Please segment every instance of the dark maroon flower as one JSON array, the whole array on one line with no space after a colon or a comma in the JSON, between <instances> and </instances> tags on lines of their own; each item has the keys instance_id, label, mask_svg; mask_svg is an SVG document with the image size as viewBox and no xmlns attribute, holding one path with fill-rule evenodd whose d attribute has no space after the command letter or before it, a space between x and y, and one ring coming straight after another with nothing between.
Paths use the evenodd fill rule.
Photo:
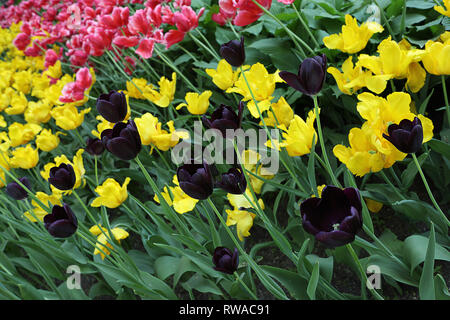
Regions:
<instances>
[{"instance_id":1,"label":"dark maroon flower","mask_svg":"<svg viewBox=\"0 0 450 320\"><path fill-rule=\"evenodd\" d=\"M106 149L114 155L123 160L131 160L135 158L140 151L142 146L140 136L137 128L133 120L129 120L127 123L119 122L114 125L113 129L108 129L104 130L101 134L101 138L102 142Z\"/></svg>"},{"instance_id":2,"label":"dark maroon flower","mask_svg":"<svg viewBox=\"0 0 450 320\"><path fill-rule=\"evenodd\" d=\"M211 172L209 165L205 161L201 164L195 164L192 159L190 164L185 164L177 169L177 176L180 188L188 195L193 198L201 200L207 199L211 195L213 191L213 180Z\"/></svg>"},{"instance_id":3,"label":"dark maroon flower","mask_svg":"<svg viewBox=\"0 0 450 320\"><path fill-rule=\"evenodd\" d=\"M242 36L240 40L232 40L224 44L222 44L219 51L222 58L223 58L231 65L235 67L239 67L243 65L245 60L245 54L244 39Z\"/></svg>"},{"instance_id":4,"label":"dark maroon flower","mask_svg":"<svg viewBox=\"0 0 450 320\"><path fill-rule=\"evenodd\" d=\"M332 248L344 245L353 241L358 230L362 227L361 200L358 190L354 188L349 188L341 189L334 186L327 186L323 189L321 198L312 197L302 202L300 206L303 227L305 231L315 236L315 238L326 246Z\"/></svg>"},{"instance_id":5,"label":"dark maroon flower","mask_svg":"<svg viewBox=\"0 0 450 320\"><path fill-rule=\"evenodd\" d=\"M322 55L311 58L306 58L301 64L297 75L293 73L285 71L281 71L279 75L288 85L301 92L307 95L312 96L317 95L322 88L323 84L325 80L326 73L327 59L323 53Z\"/></svg>"},{"instance_id":6,"label":"dark maroon flower","mask_svg":"<svg viewBox=\"0 0 450 320\"><path fill-rule=\"evenodd\" d=\"M393 124L389 125L388 130L388 135L384 134L383 133L383 137L389 141L400 151L404 153L415 153L420 150L423 140L423 128L420 119L416 116L413 121L406 119L402 120L399 124Z\"/></svg>"},{"instance_id":7,"label":"dark maroon flower","mask_svg":"<svg viewBox=\"0 0 450 320\"><path fill-rule=\"evenodd\" d=\"M105 148L101 140L97 138L88 138L86 142L86 146L87 145L85 149L90 155L95 156L101 155L104 152Z\"/></svg>"},{"instance_id":8,"label":"dark maroon flower","mask_svg":"<svg viewBox=\"0 0 450 320\"><path fill-rule=\"evenodd\" d=\"M235 130L240 128L241 126L243 107L243 102L241 101L238 108L238 114L236 114L232 107L222 104L212 113L209 119L203 114L202 121L204 126L210 129L216 129L221 132L223 137L226 137L226 130L229 129Z\"/></svg>"},{"instance_id":9,"label":"dark maroon flower","mask_svg":"<svg viewBox=\"0 0 450 320\"><path fill-rule=\"evenodd\" d=\"M214 268L215 270L229 274L233 274L237 270L239 263L239 257L237 248L235 248L233 253L230 249L224 247L217 247L214 252L213 257Z\"/></svg>"},{"instance_id":10,"label":"dark maroon flower","mask_svg":"<svg viewBox=\"0 0 450 320\"><path fill-rule=\"evenodd\" d=\"M72 165L63 163L58 166L52 167L49 175L48 182L58 189L61 190L69 190L73 188L76 182L76 176Z\"/></svg>"},{"instance_id":11,"label":"dark maroon flower","mask_svg":"<svg viewBox=\"0 0 450 320\"><path fill-rule=\"evenodd\" d=\"M216 183L216 186L224 190L229 193L236 194L241 194L245 192L247 186L247 182L244 174L241 167L234 167L229 169L227 173L222 174L221 180Z\"/></svg>"},{"instance_id":12,"label":"dark maroon flower","mask_svg":"<svg viewBox=\"0 0 450 320\"><path fill-rule=\"evenodd\" d=\"M26 198L27 198L28 194L26 190L20 185L16 182L15 181L10 183L6 186L6 190L5 190L7 195L16 200L22 200ZM18 180L27 188L31 190L31 186L30 182L27 177L23 177Z\"/></svg>"},{"instance_id":13,"label":"dark maroon flower","mask_svg":"<svg viewBox=\"0 0 450 320\"><path fill-rule=\"evenodd\" d=\"M101 94L97 100L97 105L96 103L97 110L101 116L110 122L115 123L119 122L124 120L127 114L128 108L126 98L124 93L115 91L111 91L107 94Z\"/></svg>"},{"instance_id":14,"label":"dark maroon flower","mask_svg":"<svg viewBox=\"0 0 450 320\"><path fill-rule=\"evenodd\" d=\"M44 226L52 236L59 238L64 238L68 237L72 235L76 232L77 228L77 218L73 212L67 204L63 204L63 206L59 206L57 205L53 206L52 213L44 216Z\"/></svg>"}]
</instances>

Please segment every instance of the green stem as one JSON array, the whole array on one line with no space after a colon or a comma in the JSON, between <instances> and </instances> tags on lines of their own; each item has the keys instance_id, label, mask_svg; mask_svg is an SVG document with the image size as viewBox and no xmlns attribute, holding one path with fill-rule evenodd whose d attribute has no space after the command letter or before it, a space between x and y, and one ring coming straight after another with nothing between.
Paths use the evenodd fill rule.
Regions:
<instances>
[{"instance_id":1,"label":"green stem","mask_svg":"<svg viewBox=\"0 0 450 320\"><path fill-rule=\"evenodd\" d=\"M335 176L331 167L325 147L324 142L321 125L318 105L317 96L313 96L316 119L318 130L319 140L321 147L322 152L325 162L328 173L332 180L334 185L338 187L342 187L340 183Z\"/></svg>"},{"instance_id":2,"label":"green stem","mask_svg":"<svg viewBox=\"0 0 450 320\"><path fill-rule=\"evenodd\" d=\"M400 198L400 199L404 200L406 199L392 183L389 179L385 174L383 170L382 171L381 169L380 174L385 181L392 189Z\"/></svg>"},{"instance_id":3,"label":"green stem","mask_svg":"<svg viewBox=\"0 0 450 320\"><path fill-rule=\"evenodd\" d=\"M361 276L362 286L363 287L364 286L365 288L367 281L367 277L365 271L364 271L360 261L353 248L351 244L346 244L346 247L354 260L357 266ZM371 288L369 288L370 291L374 297L378 300L384 300L384 299L375 289Z\"/></svg>"},{"instance_id":4,"label":"green stem","mask_svg":"<svg viewBox=\"0 0 450 320\"><path fill-rule=\"evenodd\" d=\"M261 279L268 280L270 279L261 269L256 263L245 251L242 247L239 242L229 228L221 215L209 197L207 201L213 210L233 242L240 253L242 257L244 257L247 262L257 275ZM270 286L271 291L277 298L282 299L287 299L286 295L281 291L274 287L270 283L266 283Z\"/></svg>"},{"instance_id":5,"label":"green stem","mask_svg":"<svg viewBox=\"0 0 450 320\"><path fill-rule=\"evenodd\" d=\"M251 0L254 4L258 6L264 13L268 15L278 23L288 34L294 42L298 47L300 51L304 53L303 49L299 46L298 46L297 42L301 44L313 55L315 54L314 50L304 41L294 33L282 22L274 15L268 10L260 4L255 0Z\"/></svg>"},{"instance_id":6,"label":"green stem","mask_svg":"<svg viewBox=\"0 0 450 320\"><path fill-rule=\"evenodd\" d=\"M445 75L441 75L441 80L443 89L444 99L446 106L446 107L447 118L448 122L450 128L450 108L449 103L448 96L446 88L446 77Z\"/></svg>"},{"instance_id":7,"label":"green stem","mask_svg":"<svg viewBox=\"0 0 450 320\"><path fill-rule=\"evenodd\" d=\"M314 43L316 48L319 48L320 46L320 45L312 33L311 29L305 21L295 5L294 1L291 5L293 7L296 14L301 23L313 41Z\"/></svg>"},{"instance_id":8,"label":"green stem","mask_svg":"<svg viewBox=\"0 0 450 320\"><path fill-rule=\"evenodd\" d=\"M250 295L254 300L258 300L258 297L252 292L241 278L237 272L236 270L234 273L238 281Z\"/></svg>"},{"instance_id":9,"label":"green stem","mask_svg":"<svg viewBox=\"0 0 450 320\"><path fill-rule=\"evenodd\" d=\"M150 186L156 194L161 203L164 208L166 213L169 214L172 221L179 232L185 235L189 235L190 233L188 229L184 224L179 221L179 218L168 203L167 203L165 199L162 195L152 177L150 176L140 160L138 156L134 159L140 168Z\"/></svg>"},{"instance_id":10,"label":"green stem","mask_svg":"<svg viewBox=\"0 0 450 320\"><path fill-rule=\"evenodd\" d=\"M268 136L272 147L276 148L274 143L273 143L271 135L269 130L266 124L261 112L259 108L258 103L255 97L248 81L245 74L244 70L242 66L240 66L241 73L249 91L256 108L259 116L266 132ZM297 184L302 191L306 193L306 190L305 190L295 174L292 171L281 156L280 155L280 160L291 176Z\"/></svg>"},{"instance_id":11,"label":"green stem","mask_svg":"<svg viewBox=\"0 0 450 320\"><path fill-rule=\"evenodd\" d=\"M379 7L381 16L385 22L387 27L388 31L394 40L396 41L396 38L394 33L384 12L384 10L379 4L377 0L374 0L375 4Z\"/></svg>"},{"instance_id":12,"label":"green stem","mask_svg":"<svg viewBox=\"0 0 450 320\"><path fill-rule=\"evenodd\" d=\"M434 206L441 216L447 225L450 226L450 223L446 216L440 208L433 195L429 186L419 163L415 154L414 153L410 154L412 155L413 159L421 177L426 189L429 196Z\"/></svg>"}]
</instances>

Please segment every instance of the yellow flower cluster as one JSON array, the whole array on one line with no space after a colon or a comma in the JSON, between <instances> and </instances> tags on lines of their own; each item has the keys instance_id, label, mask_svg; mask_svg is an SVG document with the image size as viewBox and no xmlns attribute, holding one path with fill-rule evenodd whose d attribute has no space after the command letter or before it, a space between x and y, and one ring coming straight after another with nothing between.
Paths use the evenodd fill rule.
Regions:
<instances>
[{"instance_id":1,"label":"yellow flower cluster","mask_svg":"<svg viewBox=\"0 0 450 320\"><path fill-rule=\"evenodd\" d=\"M347 14L345 17L345 24L342 28L342 33L338 34L333 34L322 39L326 47L332 49L337 49L343 52L351 54L356 53L360 51L365 48L369 40L373 34L381 32L384 30L382 26L375 22L368 22L364 23L360 26L358 26L357 19Z\"/></svg>"},{"instance_id":2,"label":"yellow flower cluster","mask_svg":"<svg viewBox=\"0 0 450 320\"><path fill-rule=\"evenodd\" d=\"M251 185L247 187L245 194L227 194L227 198L234 209L226 209L227 217L226 224L229 226L236 225L237 234L239 239L242 241L244 237L248 237L251 233L249 231L253 225L253 221L256 215L252 212L244 209L256 209L258 203L261 209L264 209L264 204L262 199L254 199L250 188L252 188L255 194L260 194L263 185L265 180L271 179L275 176L263 171L263 169L259 162L261 158L260 154L252 150L243 150L241 157L243 168L262 178L262 180L253 175L249 175L250 183ZM250 203L247 198L251 200Z\"/></svg>"},{"instance_id":3,"label":"yellow flower cluster","mask_svg":"<svg viewBox=\"0 0 450 320\"><path fill-rule=\"evenodd\" d=\"M145 113L140 117L134 119L136 125L143 145L151 145L151 153L155 147L162 151L166 151L173 147L182 139L187 139L189 136L186 131L175 130L174 123L172 120L166 123L169 131L162 129L162 123L158 119L150 113Z\"/></svg>"},{"instance_id":4,"label":"yellow flower cluster","mask_svg":"<svg viewBox=\"0 0 450 320\"><path fill-rule=\"evenodd\" d=\"M94 255L100 254L102 261L106 255L110 255L110 250L112 250L114 246L110 243L113 241L109 236L109 232L105 227L95 225L88 230L94 235L97 236L97 241L96 246L94 251ZM115 240L120 243L120 241L128 237L129 233L125 230L119 227L111 228L111 232Z\"/></svg>"},{"instance_id":5,"label":"yellow flower cluster","mask_svg":"<svg viewBox=\"0 0 450 320\"><path fill-rule=\"evenodd\" d=\"M343 145L336 145L333 150L334 155L342 162L346 164L347 168L354 174L358 176L363 176L370 172L377 172L385 168L389 168L397 161L403 160L407 155L401 152L387 140L383 137L383 133L387 135L387 129L390 124L394 123L398 124L403 119L413 120L416 115L421 120L423 128L423 143L429 141L433 135L433 125L432 121L421 114L417 115L411 112L411 98L409 94L402 92L395 92L387 96L386 99L366 92L358 95L359 102L357 105L357 109L362 118L367 121L359 128L352 128L348 136L350 147L346 147Z\"/></svg>"},{"instance_id":6,"label":"yellow flower cluster","mask_svg":"<svg viewBox=\"0 0 450 320\"><path fill-rule=\"evenodd\" d=\"M155 85L147 83L147 80L140 78L134 78L130 81L127 81L127 92L128 96L133 98L140 99L145 99L150 101L160 107L165 108L173 101L176 87L176 75L175 71L172 75L172 81L163 76L158 83L159 91L155 90Z\"/></svg>"},{"instance_id":7,"label":"yellow flower cluster","mask_svg":"<svg viewBox=\"0 0 450 320\"><path fill-rule=\"evenodd\" d=\"M373 56L366 54L360 54L355 65L351 55L343 64L340 70L334 67L330 67L326 70L334 77L340 90L345 94L350 95L365 87L374 93L379 94L384 91L388 80L393 79L407 79L405 87L414 93L419 91L425 84L426 73L425 69L430 73L436 75L450 75L450 68L447 62L450 58L450 32L446 31L441 37L440 41L428 41L424 50L414 48L405 38L398 42L392 40L390 36L382 41L377 48L378 56ZM358 27L355 19L348 15L341 35L334 34L323 39L325 46L332 49L337 49L351 54L359 52L365 47L374 30L383 31L382 27L372 21ZM420 65L421 60L425 68Z\"/></svg>"},{"instance_id":8,"label":"yellow flower cluster","mask_svg":"<svg viewBox=\"0 0 450 320\"><path fill-rule=\"evenodd\" d=\"M181 214L192 211L196 205L199 200L192 198L185 193L179 186L179 181L178 183L177 175L174 175L172 182L176 185L173 187L169 187L165 186L163 191L161 194L169 206L173 206L174 210L178 213ZM157 203L161 203L158 197L155 193L154 199Z\"/></svg>"},{"instance_id":9,"label":"yellow flower cluster","mask_svg":"<svg viewBox=\"0 0 450 320\"><path fill-rule=\"evenodd\" d=\"M262 113L270 109L271 101L274 97L272 96L275 90L276 83L285 82L279 77L279 73L278 69L275 73L270 74L264 66L260 63L256 63L249 68L247 67L243 67L248 84L245 80L243 75L239 74L238 80L234 82L234 85L226 90L227 93L237 93L243 96L243 101L248 101L247 106L251 114L255 119L260 117L258 110ZM254 98L257 101L258 109L253 99ZM251 90L249 90L248 85L250 86ZM253 93L253 98L252 96L251 92Z\"/></svg>"},{"instance_id":10,"label":"yellow flower cluster","mask_svg":"<svg viewBox=\"0 0 450 320\"><path fill-rule=\"evenodd\" d=\"M122 204L128 197L127 187L131 179L127 177L124 182L122 186L116 181L112 178L106 179L102 185L98 186L95 190L96 193L99 194L99 197L95 198L91 204L92 207L96 207L105 206L109 208L116 208Z\"/></svg>"},{"instance_id":11,"label":"yellow flower cluster","mask_svg":"<svg viewBox=\"0 0 450 320\"><path fill-rule=\"evenodd\" d=\"M2 167L8 170L12 168L30 169L36 166L39 160L39 154L38 149L47 152L54 150L60 143L59 135L63 132L54 132L42 126L53 118L57 126L65 130L71 130L80 126L84 119L84 115L89 112L90 108L80 111L76 108L87 102L90 88L88 89L84 99L73 103L62 103L59 99L66 84L75 81L75 75L63 74L60 60L45 70L44 63L44 56L32 57L26 56L13 45L13 40L20 32L20 24L12 24L10 28L4 29L0 28L0 53L5 58L0 61L0 111L6 115L0 114L0 127L4 127L8 130L0 132L0 155ZM25 122L18 122L15 117L13 122L9 116L22 115ZM0 187L4 187L5 175L1 170L0 175ZM95 74L91 68L92 83L95 83ZM58 47L54 46L53 50L59 51Z\"/></svg>"}]
</instances>

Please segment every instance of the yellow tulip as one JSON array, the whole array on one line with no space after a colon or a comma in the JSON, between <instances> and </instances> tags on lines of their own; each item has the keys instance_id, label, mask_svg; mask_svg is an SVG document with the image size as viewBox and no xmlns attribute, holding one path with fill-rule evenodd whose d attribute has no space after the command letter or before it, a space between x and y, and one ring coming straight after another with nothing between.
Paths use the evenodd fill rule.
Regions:
<instances>
[{"instance_id":1,"label":"yellow tulip","mask_svg":"<svg viewBox=\"0 0 450 320\"><path fill-rule=\"evenodd\" d=\"M185 99L187 103L188 104L184 103L179 104L176 108L178 110L182 108L183 107L187 107L188 110L191 114L196 115L200 115L205 114L209 106L209 99L213 93L209 90L205 91L199 95L198 93L194 92L189 92L186 94Z\"/></svg>"},{"instance_id":2,"label":"yellow tulip","mask_svg":"<svg viewBox=\"0 0 450 320\"><path fill-rule=\"evenodd\" d=\"M382 26L375 22L366 22L361 24L361 26L358 26L357 20L350 15L347 14L345 17L345 24L342 28L342 33L338 34L333 34L322 39L326 47L330 49L337 49L343 52L351 54L356 53L360 51L365 48L369 40L374 33L378 33L384 30Z\"/></svg>"},{"instance_id":3,"label":"yellow tulip","mask_svg":"<svg viewBox=\"0 0 450 320\"><path fill-rule=\"evenodd\" d=\"M126 200L128 196L127 187L131 179L127 177L124 182L122 186L116 181L112 178L106 179L104 183L96 188L95 191L100 196L93 200L91 206L94 207L105 206L109 208L115 208L119 206Z\"/></svg>"},{"instance_id":4,"label":"yellow tulip","mask_svg":"<svg viewBox=\"0 0 450 320\"><path fill-rule=\"evenodd\" d=\"M301 118L297 115L294 115L294 119L290 122L289 128L282 134L285 140L279 144L281 147L285 147L290 157L297 156L301 156L310 153L314 136L317 144L317 136L316 132L314 128L315 114L314 110L311 110L308 114L306 122Z\"/></svg>"},{"instance_id":5,"label":"yellow tulip","mask_svg":"<svg viewBox=\"0 0 450 320\"><path fill-rule=\"evenodd\" d=\"M102 261L105 257L105 255L109 255L111 250L113 249L113 245L111 244L112 240L109 235L109 233L107 229L100 226L100 228L96 225L88 229L93 235L97 236L97 240L96 247L94 251L94 255L100 254ZM115 240L119 242L129 236L129 233L121 228L117 227L110 230Z\"/></svg>"},{"instance_id":6,"label":"yellow tulip","mask_svg":"<svg viewBox=\"0 0 450 320\"><path fill-rule=\"evenodd\" d=\"M435 5L434 7L434 11L435 10L441 14L446 16L449 17L450 17L450 0L443 0L445 8L442 6Z\"/></svg>"},{"instance_id":7,"label":"yellow tulip","mask_svg":"<svg viewBox=\"0 0 450 320\"><path fill-rule=\"evenodd\" d=\"M12 156L10 160L11 167L15 168L30 169L36 166L39 160L38 150L34 148L29 144L24 147L17 148L11 152Z\"/></svg>"},{"instance_id":8,"label":"yellow tulip","mask_svg":"<svg viewBox=\"0 0 450 320\"><path fill-rule=\"evenodd\" d=\"M44 151L49 152L54 149L59 145L60 140L58 136L60 132L53 134L52 133L50 129L44 129L36 138L36 140L35 140L37 148Z\"/></svg>"},{"instance_id":9,"label":"yellow tulip","mask_svg":"<svg viewBox=\"0 0 450 320\"><path fill-rule=\"evenodd\" d=\"M51 112L51 116L55 119L56 125L65 130L72 130L77 128L83 123L84 119L84 115L90 112L91 108L84 109L80 113L75 106L71 104L66 104L66 105L55 107Z\"/></svg>"},{"instance_id":10,"label":"yellow tulip","mask_svg":"<svg viewBox=\"0 0 450 320\"><path fill-rule=\"evenodd\" d=\"M178 213L181 214L192 211L196 205L199 200L189 197L179 186L178 180L176 175L173 176L173 183L177 186L173 187L169 187L170 192L166 186L161 194L169 206L173 206L174 210ZM157 203L161 203L158 197L155 193L154 199Z\"/></svg>"},{"instance_id":11,"label":"yellow tulip","mask_svg":"<svg viewBox=\"0 0 450 320\"><path fill-rule=\"evenodd\" d=\"M214 84L218 87L223 90L227 90L228 88L232 87L237 80L240 71L233 71L231 66L225 59L221 59L218 64L216 69L205 69L206 73L211 77Z\"/></svg>"},{"instance_id":12,"label":"yellow tulip","mask_svg":"<svg viewBox=\"0 0 450 320\"><path fill-rule=\"evenodd\" d=\"M26 125L16 122L15 122L10 125L8 129L8 133L11 143L11 147L15 147L26 143L32 140L41 130L41 126L34 124L27 123Z\"/></svg>"},{"instance_id":13,"label":"yellow tulip","mask_svg":"<svg viewBox=\"0 0 450 320\"><path fill-rule=\"evenodd\" d=\"M422 59L425 69L430 73L436 75L450 75L450 64L447 62L450 61L450 41L446 41L445 43L430 41L425 44L425 51L426 53Z\"/></svg>"}]
</instances>

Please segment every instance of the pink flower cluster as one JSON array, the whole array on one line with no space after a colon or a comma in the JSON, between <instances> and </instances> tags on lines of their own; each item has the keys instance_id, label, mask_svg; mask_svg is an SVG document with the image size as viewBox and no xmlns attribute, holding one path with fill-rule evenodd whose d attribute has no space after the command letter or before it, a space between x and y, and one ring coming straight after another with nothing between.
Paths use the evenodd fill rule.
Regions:
<instances>
[{"instance_id":1,"label":"pink flower cluster","mask_svg":"<svg viewBox=\"0 0 450 320\"><path fill-rule=\"evenodd\" d=\"M88 68L85 67L78 70L75 77L75 81L66 84L63 89L61 93L60 101L65 103L69 103L82 100L84 99L84 94L85 90L89 89L92 84L92 76L90 73Z\"/></svg>"},{"instance_id":2,"label":"pink flower cluster","mask_svg":"<svg viewBox=\"0 0 450 320\"><path fill-rule=\"evenodd\" d=\"M65 55L69 57L70 63L74 66L83 66L87 63L90 56L101 56L114 45L118 47L118 52L112 51L118 60L122 48L137 47L136 52L141 58L146 59L152 56L154 44L159 43L164 44L167 48L183 40L186 33L198 27L198 20L204 11L203 7L197 14L191 7L191 0L174 0L172 6L168 5L172 0L83 0L79 1L69 0L25 0L14 6L10 0L5 8L0 8L0 26L8 27L13 23L23 22L20 33L13 42L17 48L24 51L25 55L34 56L42 55L45 50L47 67L55 63L61 56L63 52L57 53L49 49L49 45L56 43L64 43L68 49ZM131 57L123 57L128 62L125 71L131 72L130 67L134 67L136 61ZM141 9L136 10L131 16L129 7L133 8L133 4L140 4Z\"/></svg>"},{"instance_id":3,"label":"pink flower cluster","mask_svg":"<svg viewBox=\"0 0 450 320\"><path fill-rule=\"evenodd\" d=\"M219 0L219 13L212 15L212 20L221 25L225 25L227 22L231 21L234 25L239 26L245 26L254 22L258 20L265 12L256 4L251 0ZM273 0L256 0L260 5L268 10L270 9Z\"/></svg>"}]
</instances>

